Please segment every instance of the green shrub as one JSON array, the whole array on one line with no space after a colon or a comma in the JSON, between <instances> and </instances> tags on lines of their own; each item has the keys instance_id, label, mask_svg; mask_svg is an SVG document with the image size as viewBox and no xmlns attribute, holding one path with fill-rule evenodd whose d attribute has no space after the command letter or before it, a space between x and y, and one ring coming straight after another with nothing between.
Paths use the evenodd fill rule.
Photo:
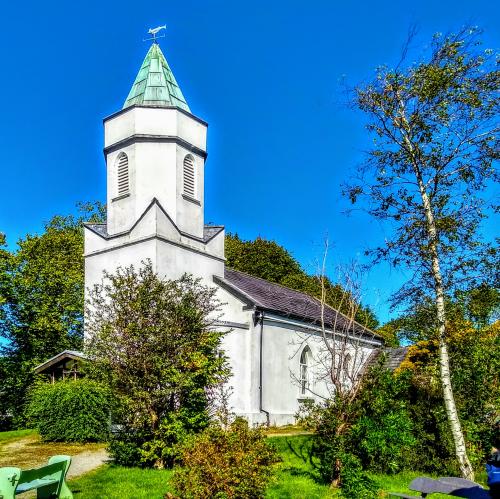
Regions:
<instances>
[{"instance_id":1,"label":"green shrub","mask_svg":"<svg viewBox=\"0 0 500 499\"><path fill-rule=\"evenodd\" d=\"M349 499L372 499L377 496L377 485L364 471L360 460L354 454L345 453L340 456L340 460L342 464L340 470L340 478L342 497Z\"/></svg>"},{"instance_id":2,"label":"green shrub","mask_svg":"<svg viewBox=\"0 0 500 499\"><path fill-rule=\"evenodd\" d=\"M170 469L175 461L175 449L185 436L203 431L210 421L210 414L217 410L218 398L208 396L224 384L230 373L226 358L220 350L223 333L212 326L221 305L216 296L215 288L203 285L200 280L187 274L176 280L164 280L154 272L152 264L148 259L136 270L133 266L117 269L115 274L105 274L102 284L94 287L90 297L91 312L86 320L86 352L92 360L89 367L93 379L103 379L116 399L112 420L121 430L113 436L110 451L118 464Z\"/></svg>"},{"instance_id":3,"label":"green shrub","mask_svg":"<svg viewBox=\"0 0 500 499\"><path fill-rule=\"evenodd\" d=\"M267 441L261 429L250 429L246 421L238 419L226 430L218 426L211 426L198 435L190 437L181 445L179 450L182 467L174 469L173 483L177 493L182 497L187 499L224 498L241 498L256 499L264 497L266 488L273 478L274 474L274 466L279 460L276 450Z\"/></svg>"},{"instance_id":4,"label":"green shrub","mask_svg":"<svg viewBox=\"0 0 500 499\"><path fill-rule=\"evenodd\" d=\"M412 424L406 399L410 383L408 374L394 375L377 365L372 369L355 397L350 394L341 394L322 405L303 406L300 414L301 422L315 431L316 435L311 448L312 457L316 460L319 473L324 482L341 488L342 495L347 498L371 498L376 496L376 486L366 473L367 471L394 472L404 466L415 444Z\"/></svg>"},{"instance_id":5,"label":"green shrub","mask_svg":"<svg viewBox=\"0 0 500 499\"><path fill-rule=\"evenodd\" d=\"M403 468L412 452L416 443L413 433L414 426L408 408L407 395L410 385L410 373L406 372L395 375L386 370L375 367L365 381L357 403L359 407L357 417L350 431L349 438L353 453L359 457L365 469L372 471L386 473L393 473Z\"/></svg>"},{"instance_id":6,"label":"green shrub","mask_svg":"<svg viewBox=\"0 0 500 499\"><path fill-rule=\"evenodd\" d=\"M123 430L111 435L111 436L108 448L107 449L115 464L127 467L133 467L140 466L141 460L141 450L138 443L138 439L135 435L127 434Z\"/></svg>"},{"instance_id":7,"label":"green shrub","mask_svg":"<svg viewBox=\"0 0 500 499\"><path fill-rule=\"evenodd\" d=\"M110 415L110 395L106 388L97 382L89 379L81 379L68 381L60 381L53 384L43 383L36 384L30 393L27 414L29 420L33 426L37 428L43 440L47 441L90 442L106 441L109 435Z\"/></svg>"},{"instance_id":8,"label":"green shrub","mask_svg":"<svg viewBox=\"0 0 500 499\"><path fill-rule=\"evenodd\" d=\"M173 467L178 455L179 445L190 435L200 433L209 425L209 416L202 406L198 411L192 410L191 405L175 411L169 412L162 417L153 431L148 425L144 425L140 428L134 428L126 418L118 416L117 421L125 421L125 424L120 425L120 430L112 435L108 449L116 464L129 467L134 466L155 468L160 469Z\"/></svg>"}]
</instances>

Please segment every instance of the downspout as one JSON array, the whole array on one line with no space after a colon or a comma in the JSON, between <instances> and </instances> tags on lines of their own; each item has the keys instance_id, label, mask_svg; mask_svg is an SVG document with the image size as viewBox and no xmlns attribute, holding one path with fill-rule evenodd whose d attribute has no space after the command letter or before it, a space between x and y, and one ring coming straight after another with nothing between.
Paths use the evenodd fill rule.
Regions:
<instances>
[{"instance_id":1,"label":"downspout","mask_svg":"<svg viewBox=\"0 0 500 499\"><path fill-rule=\"evenodd\" d=\"M255 311L256 322L260 321L260 333L259 344L260 342L259 351L259 412L266 414L266 424L268 428L270 425L270 413L263 408L263 340L264 318L264 311Z\"/></svg>"}]
</instances>

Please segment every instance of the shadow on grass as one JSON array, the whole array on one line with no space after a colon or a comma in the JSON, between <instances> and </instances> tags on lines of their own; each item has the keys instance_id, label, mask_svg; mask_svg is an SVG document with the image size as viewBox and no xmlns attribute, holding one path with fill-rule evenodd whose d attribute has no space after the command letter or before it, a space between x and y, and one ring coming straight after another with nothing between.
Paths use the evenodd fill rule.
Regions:
<instances>
[{"instance_id":1,"label":"shadow on grass","mask_svg":"<svg viewBox=\"0 0 500 499\"><path fill-rule=\"evenodd\" d=\"M321 478L312 453L312 437L300 439L296 438L288 438L286 440L286 447L289 453L297 458L299 463L295 465L290 463L289 465L283 467L282 470L289 473L293 476L299 476L308 478L320 485L325 485Z\"/></svg>"}]
</instances>

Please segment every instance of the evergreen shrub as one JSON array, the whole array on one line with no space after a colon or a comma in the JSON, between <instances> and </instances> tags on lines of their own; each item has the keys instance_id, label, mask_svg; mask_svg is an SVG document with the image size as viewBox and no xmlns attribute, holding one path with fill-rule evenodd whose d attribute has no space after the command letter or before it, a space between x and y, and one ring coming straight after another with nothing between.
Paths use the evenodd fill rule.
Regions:
<instances>
[{"instance_id":1,"label":"evergreen shrub","mask_svg":"<svg viewBox=\"0 0 500 499\"><path fill-rule=\"evenodd\" d=\"M27 411L27 416L32 425L39 431L41 437L44 441L87 442L99 442L106 441L109 435L110 421L111 398L108 390L96 381L85 379L59 381L51 385L45 382L37 383L31 391Z\"/></svg>"}]
</instances>

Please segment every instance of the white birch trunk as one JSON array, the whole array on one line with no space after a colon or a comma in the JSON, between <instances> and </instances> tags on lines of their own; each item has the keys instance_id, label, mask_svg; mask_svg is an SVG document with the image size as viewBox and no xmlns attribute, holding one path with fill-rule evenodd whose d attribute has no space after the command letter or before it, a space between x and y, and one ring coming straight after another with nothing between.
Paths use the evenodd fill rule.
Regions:
<instances>
[{"instance_id":1,"label":"white birch trunk","mask_svg":"<svg viewBox=\"0 0 500 499\"><path fill-rule=\"evenodd\" d=\"M455 402L451 381L450 366L448 350L446 339L446 317L444 293L444 288L441 271L437 244L438 240L437 231L431 204L422 176L418 159L418 153L408 135L410 128L405 115L405 104L400 99L400 115L402 122L402 130L403 140L411 159L421 197L427 224L427 232L431 257L433 280L434 278L435 302L437 313L439 349L439 357L440 375L446 412L455 447L455 452L463 478L474 480L474 471L468 457L466 446Z\"/></svg>"},{"instance_id":2,"label":"white birch trunk","mask_svg":"<svg viewBox=\"0 0 500 499\"><path fill-rule=\"evenodd\" d=\"M437 247L437 232L429 198L424 186L422 179L417 169L416 173L426 218L427 222L427 230L429 238L432 264L432 272L434 280L435 292L435 302L437 313L439 348L439 358L440 374L446 411L455 446L455 453L458 460L460 469L463 477L470 480L474 480L474 471L468 458L466 446L455 402L451 381L450 367L448 349L446 338L446 316L443 284Z\"/></svg>"}]
</instances>

